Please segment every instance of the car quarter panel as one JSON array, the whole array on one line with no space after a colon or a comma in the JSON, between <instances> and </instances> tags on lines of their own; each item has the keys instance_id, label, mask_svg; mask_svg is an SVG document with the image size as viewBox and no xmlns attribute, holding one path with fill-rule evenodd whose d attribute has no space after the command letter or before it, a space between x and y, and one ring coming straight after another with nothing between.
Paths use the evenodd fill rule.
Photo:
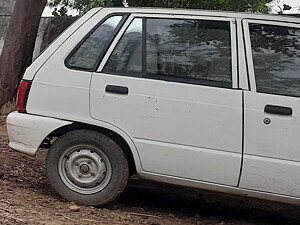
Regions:
<instances>
[{"instance_id":1,"label":"car quarter panel","mask_svg":"<svg viewBox=\"0 0 300 225\"><path fill-rule=\"evenodd\" d=\"M9 146L14 149L23 153L33 156L35 155L39 147L45 138L53 131L61 127L72 124L72 122L46 117L32 115L15 112L9 114L7 118L7 131L10 139Z\"/></svg>"}]
</instances>

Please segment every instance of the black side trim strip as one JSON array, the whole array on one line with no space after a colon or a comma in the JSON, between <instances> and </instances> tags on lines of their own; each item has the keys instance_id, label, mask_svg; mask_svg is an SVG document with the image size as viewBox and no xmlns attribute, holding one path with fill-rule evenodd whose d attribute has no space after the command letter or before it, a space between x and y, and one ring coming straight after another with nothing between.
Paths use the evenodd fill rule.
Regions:
<instances>
[{"instance_id":1,"label":"black side trim strip","mask_svg":"<svg viewBox=\"0 0 300 225\"><path fill-rule=\"evenodd\" d=\"M245 143L245 93L242 89L242 100L241 98L242 102L242 139L241 160L240 173L239 175L237 187L241 186L240 185L241 180L242 176L244 160Z\"/></svg>"},{"instance_id":2,"label":"black side trim strip","mask_svg":"<svg viewBox=\"0 0 300 225\"><path fill-rule=\"evenodd\" d=\"M147 21L145 17L143 18L142 27L142 77L146 77L146 52L147 36L147 32L146 27Z\"/></svg>"},{"instance_id":3,"label":"black side trim strip","mask_svg":"<svg viewBox=\"0 0 300 225\"><path fill-rule=\"evenodd\" d=\"M248 51L246 47L246 41L245 36L246 36L244 24L244 19L241 20L242 31L243 41L244 46L242 46L244 49L244 56L241 56L245 58L246 69L247 75L248 87L249 91L251 91L250 78L249 72L249 68L248 64L249 62L247 56L247 51ZM250 41L250 46L251 44L251 39ZM249 33L250 35L250 30Z\"/></svg>"}]
</instances>

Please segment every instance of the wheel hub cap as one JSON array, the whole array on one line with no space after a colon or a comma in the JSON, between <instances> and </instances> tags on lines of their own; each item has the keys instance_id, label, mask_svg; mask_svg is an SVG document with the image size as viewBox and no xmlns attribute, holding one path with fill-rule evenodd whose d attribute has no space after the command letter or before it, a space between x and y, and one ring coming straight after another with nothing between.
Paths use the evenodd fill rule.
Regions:
<instances>
[{"instance_id":1,"label":"wheel hub cap","mask_svg":"<svg viewBox=\"0 0 300 225\"><path fill-rule=\"evenodd\" d=\"M105 155L101 155L95 151L81 147L80 148L78 147L67 152L61 160L61 174L63 179L67 182L69 187L73 190L78 192L87 194L94 193L98 191L103 189L109 182L111 175L111 167Z\"/></svg>"}]
</instances>

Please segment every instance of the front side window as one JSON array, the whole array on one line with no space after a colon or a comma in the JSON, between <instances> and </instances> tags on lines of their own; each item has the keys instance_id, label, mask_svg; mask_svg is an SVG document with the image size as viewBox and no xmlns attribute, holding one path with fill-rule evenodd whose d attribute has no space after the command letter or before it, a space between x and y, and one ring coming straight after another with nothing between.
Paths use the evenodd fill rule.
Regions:
<instances>
[{"instance_id":1,"label":"front side window","mask_svg":"<svg viewBox=\"0 0 300 225\"><path fill-rule=\"evenodd\" d=\"M94 69L97 65L98 60L108 42L112 37L117 26L121 20L123 16L112 16L104 22L87 38L84 41L75 51L71 53L67 60L67 66L78 69L86 70L90 70Z\"/></svg>"},{"instance_id":2,"label":"front side window","mask_svg":"<svg viewBox=\"0 0 300 225\"><path fill-rule=\"evenodd\" d=\"M147 77L154 79L160 79L170 81L230 88L232 87L232 69L231 46L230 22L222 21L194 20L174 19L147 19L146 50L146 69Z\"/></svg>"},{"instance_id":3,"label":"front side window","mask_svg":"<svg viewBox=\"0 0 300 225\"><path fill-rule=\"evenodd\" d=\"M256 84L257 92L272 94L292 96L300 97L300 29L296 28L274 25L254 24L250 24L250 34Z\"/></svg>"}]
</instances>

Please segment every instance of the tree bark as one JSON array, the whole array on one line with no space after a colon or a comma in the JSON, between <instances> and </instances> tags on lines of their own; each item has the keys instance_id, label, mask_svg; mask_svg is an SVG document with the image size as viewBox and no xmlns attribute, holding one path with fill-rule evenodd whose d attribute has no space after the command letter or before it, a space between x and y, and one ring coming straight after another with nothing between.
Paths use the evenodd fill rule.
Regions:
<instances>
[{"instance_id":1,"label":"tree bark","mask_svg":"<svg viewBox=\"0 0 300 225\"><path fill-rule=\"evenodd\" d=\"M7 105L11 105L14 100L19 82L21 79L27 67L31 64L34 47L40 19L47 2L47 0L16 0L15 6L13 11L7 31L3 48L0 60L0 114L8 113L11 109L7 109Z\"/></svg>"}]
</instances>

